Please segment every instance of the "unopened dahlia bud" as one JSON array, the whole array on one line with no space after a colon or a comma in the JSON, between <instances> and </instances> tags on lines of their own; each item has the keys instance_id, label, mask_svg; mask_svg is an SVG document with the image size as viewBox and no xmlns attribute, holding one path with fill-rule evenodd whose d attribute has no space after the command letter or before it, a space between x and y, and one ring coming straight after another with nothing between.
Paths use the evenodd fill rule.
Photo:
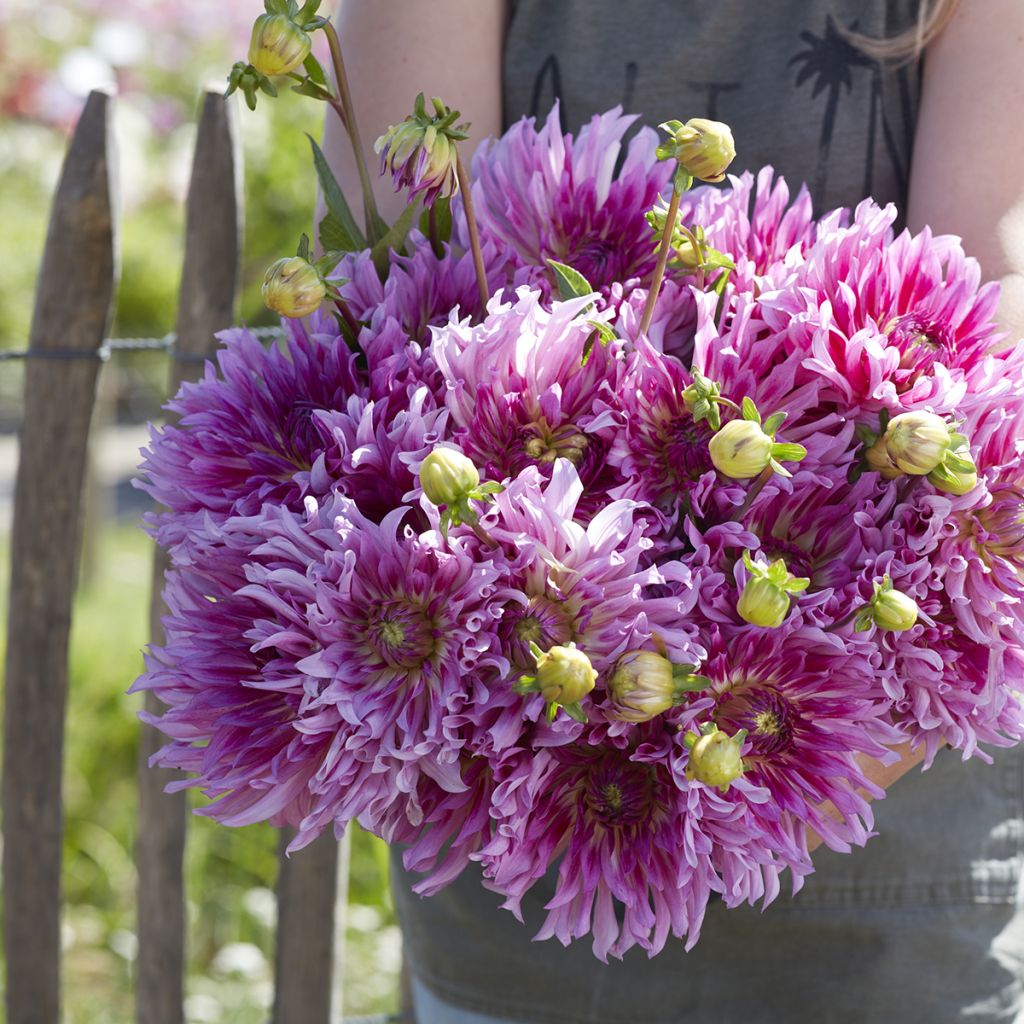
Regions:
<instances>
[{"instance_id":1,"label":"unopened dahlia bud","mask_svg":"<svg viewBox=\"0 0 1024 1024\"><path fill-rule=\"evenodd\" d=\"M717 788L723 793L727 793L732 783L743 775L744 769L741 753L747 730L741 730L731 737L713 726L710 731L699 737L689 733L685 740L690 749L690 756L685 772L687 778Z\"/></svg>"},{"instance_id":2,"label":"unopened dahlia bud","mask_svg":"<svg viewBox=\"0 0 1024 1024\"><path fill-rule=\"evenodd\" d=\"M479 472L471 460L458 449L439 445L433 449L422 462L419 472L420 482L424 495L435 505L456 505L465 500L480 484Z\"/></svg>"},{"instance_id":3,"label":"unopened dahlia bud","mask_svg":"<svg viewBox=\"0 0 1024 1024\"><path fill-rule=\"evenodd\" d=\"M417 98L413 115L396 125L389 126L388 130L375 141L374 150L381 155L381 174L391 173L396 191L407 187L411 198L421 194L428 207L438 199L453 195L457 189L457 142L466 138L466 125L454 125L460 112L450 110L437 97L433 101L433 113L427 113L424 97L421 93Z\"/></svg>"},{"instance_id":4,"label":"unopened dahlia bud","mask_svg":"<svg viewBox=\"0 0 1024 1024\"><path fill-rule=\"evenodd\" d=\"M311 42L309 34L285 14L275 14L265 13L256 19L252 32L249 51L249 63L261 73L269 77L288 74L301 66L310 52Z\"/></svg>"},{"instance_id":5,"label":"unopened dahlia bud","mask_svg":"<svg viewBox=\"0 0 1024 1024\"><path fill-rule=\"evenodd\" d=\"M684 124L677 121L664 122L660 127L671 134L671 139L658 149L659 158L675 158L685 172L697 179L707 182L720 182L725 178L725 172L736 156L734 140L729 126L721 122L700 118L693 118Z\"/></svg>"},{"instance_id":6,"label":"unopened dahlia bud","mask_svg":"<svg viewBox=\"0 0 1024 1024\"><path fill-rule=\"evenodd\" d=\"M567 645L554 647L536 657L536 675L539 691L549 704L575 705L592 691L598 676L586 654L572 643Z\"/></svg>"},{"instance_id":7,"label":"unopened dahlia bud","mask_svg":"<svg viewBox=\"0 0 1024 1024\"><path fill-rule=\"evenodd\" d=\"M915 625L918 617L918 606L912 598L898 590L892 589L879 594L872 603L872 617L875 623L880 629L890 631L905 631Z\"/></svg>"},{"instance_id":8,"label":"unopened dahlia bud","mask_svg":"<svg viewBox=\"0 0 1024 1024\"><path fill-rule=\"evenodd\" d=\"M710 456L715 467L724 475L733 479L748 479L757 476L768 466L772 457L773 441L764 431L759 423L744 419L736 419L728 422L714 435L709 443Z\"/></svg>"},{"instance_id":9,"label":"unopened dahlia bud","mask_svg":"<svg viewBox=\"0 0 1024 1024\"><path fill-rule=\"evenodd\" d=\"M666 657L653 651L631 651L621 656L609 681L609 690L619 718L629 721L638 722L650 720L673 706L674 694L672 664Z\"/></svg>"},{"instance_id":10,"label":"unopened dahlia bud","mask_svg":"<svg viewBox=\"0 0 1024 1024\"><path fill-rule=\"evenodd\" d=\"M588 720L579 702L593 690L597 677L588 657L571 642L565 645L556 646L545 652L535 643L530 642L530 650L536 662L536 675L522 675L513 688L520 694L539 692L547 703L547 721L552 722L561 706L573 720L584 723Z\"/></svg>"},{"instance_id":11,"label":"unopened dahlia bud","mask_svg":"<svg viewBox=\"0 0 1024 1024\"><path fill-rule=\"evenodd\" d=\"M749 552L744 551L743 560L750 574L737 604L737 612L747 623L766 628L775 628L781 625L789 611L791 595L806 590L810 582L810 578L798 578L789 572L783 559L779 559L769 565L751 560Z\"/></svg>"},{"instance_id":12,"label":"unopened dahlia bud","mask_svg":"<svg viewBox=\"0 0 1024 1024\"><path fill-rule=\"evenodd\" d=\"M899 415L890 420L883 436L888 454L897 468L905 474L919 476L928 474L938 466L950 445L950 430L945 420L935 414L926 412L912 412Z\"/></svg>"},{"instance_id":13,"label":"unopened dahlia bud","mask_svg":"<svg viewBox=\"0 0 1024 1024\"><path fill-rule=\"evenodd\" d=\"M279 259L267 270L261 290L265 306L281 315L292 318L304 317L316 311L322 303L327 293L327 286L317 268L301 256Z\"/></svg>"},{"instance_id":14,"label":"unopened dahlia bud","mask_svg":"<svg viewBox=\"0 0 1024 1024\"><path fill-rule=\"evenodd\" d=\"M913 599L904 593L893 588L890 576L886 575L874 584L874 594L870 602L857 613L855 621L855 630L860 631L868 630L872 625L886 631L902 632L910 629L916 624L919 613L918 605Z\"/></svg>"}]
</instances>

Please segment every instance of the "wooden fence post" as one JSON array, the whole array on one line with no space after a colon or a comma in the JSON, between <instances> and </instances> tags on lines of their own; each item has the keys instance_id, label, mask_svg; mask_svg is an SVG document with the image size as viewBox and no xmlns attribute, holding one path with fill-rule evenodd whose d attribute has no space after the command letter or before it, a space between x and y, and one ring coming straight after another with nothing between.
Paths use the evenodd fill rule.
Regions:
<instances>
[{"instance_id":1,"label":"wooden fence post","mask_svg":"<svg viewBox=\"0 0 1024 1024\"><path fill-rule=\"evenodd\" d=\"M183 381L199 377L204 359L216 350L215 332L232 325L238 290L242 224L241 167L233 114L233 102L224 98L219 87L204 94L187 203L184 260L177 320L177 340L171 364L169 390L173 396ZM136 858L138 870L138 952L136 986L136 1018L139 1024L179 1024L183 1019L186 920L183 875L186 811L186 793L166 794L163 787L178 775L170 770L147 768L147 760L166 740L151 726L143 726L140 747L140 798ZM153 643L163 643L162 616L167 613L162 597L163 578L170 561L159 547L154 556L150 622ZM148 712L159 713L163 707L149 691L144 699Z\"/></svg>"},{"instance_id":2,"label":"wooden fence post","mask_svg":"<svg viewBox=\"0 0 1024 1024\"><path fill-rule=\"evenodd\" d=\"M287 831L282 833L279 858L277 938L273 1024L327 1024L340 1020L342 1008L341 986L350 840L349 834L339 844L329 827L318 839L289 858L284 856L284 851L293 834Z\"/></svg>"},{"instance_id":3,"label":"wooden fence post","mask_svg":"<svg viewBox=\"0 0 1024 1024\"><path fill-rule=\"evenodd\" d=\"M60 890L63 820L61 787L71 608L79 557L82 481L102 342L106 336L117 274L113 152L111 142L112 96L96 90L89 97L70 144L53 204L36 296L26 373L24 410L14 508L4 719L3 796L3 865L4 935L7 966L7 1019L10 1024L57 1024L60 1012Z\"/></svg>"}]
</instances>

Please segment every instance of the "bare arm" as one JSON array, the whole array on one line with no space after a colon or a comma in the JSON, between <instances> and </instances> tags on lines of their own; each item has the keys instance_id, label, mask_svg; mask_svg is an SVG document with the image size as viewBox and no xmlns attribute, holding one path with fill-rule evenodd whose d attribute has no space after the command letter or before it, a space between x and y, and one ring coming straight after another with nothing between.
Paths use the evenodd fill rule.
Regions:
<instances>
[{"instance_id":1,"label":"bare arm","mask_svg":"<svg viewBox=\"0 0 1024 1024\"><path fill-rule=\"evenodd\" d=\"M929 224L935 231L960 235L967 252L979 260L985 278L999 280L1003 287L999 316L1014 342L1024 336L1024 80L1024 5L1018 0L962 0L957 13L942 35L929 47L912 166L907 224L915 231ZM890 767L862 758L861 765L869 779L885 789L923 759L923 748L913 755L908 744L898 749L902 759ZM809 845L813 850L822 840L809 831Z\"/></svg>"},{"instance_id":2,"label":"bare arm","mask_svg":"<svg viewBox=\"0 0 1024 1024\"><path fill-rule=\"evenodd\" d=\"M966 251L979 259L985 278L1001 280L1004 291L999 316L1015 341L1024 336L1024 69L1024 5L1018 0L962 0L952 22L928 50L912 167L908 215L909 226L915 230L928 223L938 231L961 235Z\"/></svg>"},{"instance_id":3,"label":"bare arm","mask_svg":"<svg viewBox=\"0 0 1024 1024\"><path fill-rule=\"evenodd\" d=\"M389 127L410 114L417 92L439 96L472 123L471 138L460 147L467 160L477 142L501 130L501 62L505 17L505 0L343 0L336 20L355 108L379 207L388 221L404 206L402 198L393 193L390 181L376 178L377 158L372 152L373 141ZM359 182L348 141L334 113L329 111L325 132L325 152L355 212L361 207Z\"/></svg>"}]
</instances>

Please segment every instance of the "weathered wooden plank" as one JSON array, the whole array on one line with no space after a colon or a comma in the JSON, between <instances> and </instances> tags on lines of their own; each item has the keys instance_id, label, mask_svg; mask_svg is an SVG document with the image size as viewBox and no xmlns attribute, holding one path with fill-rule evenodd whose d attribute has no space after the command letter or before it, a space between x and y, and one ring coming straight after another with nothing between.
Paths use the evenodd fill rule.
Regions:
<instances>
[{"instance_id":1,"label":"weathered wooden plank","mask_svg":"<svg viewBox=\"0 0 1024 1024\"><path fill-rule=\"evenodd\" d=\"M273 1024L326 1024L340 1020L342 1007L341 983L350 840L347 835L340 844L329 829L310 845L287 858L283 851L293 835L287 831L282 833L277 890L278 912Z\"/></svg>"},{"instance_id":2,"label":"weathered wooden plank","mask_svg":"<svg viewBox=\"0 0 1024 1024\"><path fill-rule=\"evenodd\" d=\"M13 522L4 719L3 798L3 845L4 940L7 963L7 1019L10 1024L58 1024L60 996L60 885L63 818L61 785L71 609L79 558L81 497L88 436L100 361L96 356L107 331L117 273L111 132L112 96L98 90L90 95L68 150L53 205L37 290L29 347L40 356L28 359Z\"/></svg>"},{"instance_id":3,"label":"weathered wooden plank","mask_svg":"<svg viewBox=\"0 0 1024 1024\"><path fill-rule=\"evenodd\" d=\"M219 90L204 93L187 204L184 261L178 310L175 357L171 362L169 393L174 395L183 381L200 376L203 358L216 350L215 332L233 323L237 298L241 245L241 162L236 137L233 102L225 99ZM140 800L136 858L138 870L138 951L136 989L136 1017L139 1024L179 1024L183 1019L186 926L183 874L186 810L186 794L166 794L163 787L176 776L169 770L147 768L147 760L165 740L153 727L143 725L140 743ZM153 643L163 643L162 616L167 613L160 591L169 561L164 550L155 550L150 618ZM146 693L146 709L158 714L162 707L152 694Z\"/></svg>"}]
</instances>

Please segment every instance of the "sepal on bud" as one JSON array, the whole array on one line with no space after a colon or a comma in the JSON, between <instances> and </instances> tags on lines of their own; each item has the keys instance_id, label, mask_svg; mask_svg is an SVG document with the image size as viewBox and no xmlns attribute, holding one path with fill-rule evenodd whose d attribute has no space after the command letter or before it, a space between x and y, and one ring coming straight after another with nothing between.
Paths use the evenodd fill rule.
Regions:
<instances>
[{"instance_id":1,"label":"sepal on bud","mask_svg":"<svg viewBox=\"0 0 1024 1024\"><path fill-rule=\"evenodd\" d=\"M597 673L586 654L572 642L565 645L556 646L545 652L535 643L530 641L530 650L536 662L536 675L522 675L514 687L516 693L525 694L539 692L547 703L547 721L552 722L561 706L574 721L584 723L588 720L579 702L594 689Z\"/></svg>"},{"instance_id":2,"label":"sepal on bud","mask_svg":"<svg viewBox=\"0 0 1024 1024\"><path fill-rule=\"evenodd\" d=\"M749 551L743 551L743 562L750 574L737 603L737 612L746 622L760 627L773 628L780 626L789 612L791 595L806 591L811 579L797 577L788 571L785 561L781 558L769 564L752 561Z\"/></svg>"},{"instance_id":3,"label":"sepal on bud","mask_svg":"<svg viewBox=\"0 0 1024 1024\"><path fill-rule=\"evenodd\" d=\"M695 422L707 421L712 430L718 431L721 427L720 411L717 401L721 394L721 385L705 376L694 366L691 370L692 383L682 391L683 402Z\"/></svg>"},{"instance_id":4,"label":"sepal on bud","mask_svg":"<svg viewBox=\"0 0 1024 1024\"><path fill-rule=\"evenodd\" d=\"M957 496L969 493L978 483L977 468L968 446L968 440L964 435L954 432L950 436L950 446L944 454L941 463L927 475L928 480L939 491Z\"/></svg>"},{"instance_id":5,"label":"sepal on bud","mask_svg":"<svg viewBox=\"0 0 1024 1024\"><path fill-rule=\"evenodd\" d=\"M689 758L685 772L687 779L717 788L724 794L728 792L730 785L744 774L742 747L748 732L743 728L731 737L713 725L702 726L702 735L687 733L683 739L690 752Z\"/></svg>"}]
</instances>

